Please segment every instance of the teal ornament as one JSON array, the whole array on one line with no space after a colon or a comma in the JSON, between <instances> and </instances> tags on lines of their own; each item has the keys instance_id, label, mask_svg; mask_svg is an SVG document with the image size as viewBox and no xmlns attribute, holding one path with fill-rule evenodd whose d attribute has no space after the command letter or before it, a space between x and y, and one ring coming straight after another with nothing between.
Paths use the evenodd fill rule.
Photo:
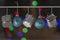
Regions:
<instances>
[{"instance_id":1,"label":"teal ornament","mask_svg":"<svg viewBox=\"0 0 60 40\"><path fill-rule=\"evenodd\" d=\"M19 16L15 16L13 20L13 25L14 27L18 27L22 25L22 20Z\"/></svg>"},{"instance_id":2,"label":"teal ornament","mask_svg":"<svg viewBox=\"0 0 60 40\"><path fill-rule=\"evenodd\" d=\"M43 19L42 18L38 18L35 23L34 26L38 29L39 29L43 28L45 24Z\"/></svg>"}]
</instances>

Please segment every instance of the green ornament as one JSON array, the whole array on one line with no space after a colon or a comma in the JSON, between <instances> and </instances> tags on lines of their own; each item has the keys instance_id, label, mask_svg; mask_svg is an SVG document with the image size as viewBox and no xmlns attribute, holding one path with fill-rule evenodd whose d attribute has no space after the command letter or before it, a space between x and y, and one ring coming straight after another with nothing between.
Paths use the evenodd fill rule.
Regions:
<instances>
[{"instance_id":1,"label":"green ornament","mask_svg":"<svg viewBox=\"0 0 60 40\"><path fill-rule=\"evenodd\" d=\"M13 18L13 14L10 14L11 18Z\"/></svg>"},{"instance_id":2,"label":"green ornament","mask_svg":"<svg viewBox=\"0 0 60 40\"><path fill-rule=\"evenodd\" d=\"M28 29L26 28L24 28L22 29L23 33L27 33L28 31Z\"/></svg>"},{"instance_id":3,"label":"green ornament","mask_svg":"<svg viewBox=\"0 0 60 40\"><path fill-rule=\"evenodd\" d=\"M26 37L22 37L21 40L27 40Z\"/></svg>"},{"instance_id":4,"label":"green ornament","mask_svg":"<svg viewBox=\"0 0 60 40\"><path fill-rule=\"evenodd\" d=\"M13 26L9 26L9 30L12 31L14 30L14 27Z\"/></svg>"},{"instance_id":5,"label":"green ornament","mask_svg":"<svg viewBox=\"0 0 60 40\"><path fill-rule=\"evenodd\" d=\"M38 2L37 1L33 1L32 4L33 6L37 6L38 4Z\"/></svg>"}]
</instances>

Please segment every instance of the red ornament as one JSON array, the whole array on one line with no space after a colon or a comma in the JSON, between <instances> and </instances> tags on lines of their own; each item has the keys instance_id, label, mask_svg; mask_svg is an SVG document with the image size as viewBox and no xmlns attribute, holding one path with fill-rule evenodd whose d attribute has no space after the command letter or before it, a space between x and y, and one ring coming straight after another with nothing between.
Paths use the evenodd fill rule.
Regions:
<instances>
[{"instance_id":1,"label":"red ornament","mask_svg":"<svg viewBox=\"0 0 60 40\"><path fill-rule=\"evenodd\" d=\"M13 12L14 16L21 14L19 13L21 12L16 11Z\"/></svg>"},{"instance_id":2,"label":"red ornament","mask_svg":"<svg viewBox=\"0 0 60 40\"><path fill-rule=\"evenodd\" d=\"M21 26L18 28L18 31L23 31L21 30L25 27Z\"/></svg>"},{"instance_id":3,"label":"red ornament","mask_svg":"<svg viewBox=\"0 0 60 40\"><path fill-rule=\"evenodd\" d=\"M43 18L45 18L47 17L43 14L41 14L39 15Z\"/></svg>"},{"instance_id":4,"label":"red ornament","mask_svg":"<svg viewBox=\"0 0 60 40\"><path fill-rule=\"evenodd\" d=\"M10 30L7 28L5 28L5 32L8 33L10 33Z\"/></svg>"}]
</instances>

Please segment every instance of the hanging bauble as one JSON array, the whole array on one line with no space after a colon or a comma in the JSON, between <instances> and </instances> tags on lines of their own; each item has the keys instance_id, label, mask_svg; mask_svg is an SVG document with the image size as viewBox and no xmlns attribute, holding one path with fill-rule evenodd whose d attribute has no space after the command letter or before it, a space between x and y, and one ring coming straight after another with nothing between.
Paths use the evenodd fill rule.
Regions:
<instances>
[{"instance_id":1,"label":"hanging bauble","mask_svg":"<svg viewBox=\"0 0 60 40\"><path fill-rule=\"evenodd\" d=\"M10 32L11 31L15 30L14 29L14 28L11 24L9 27Z\"/></svg>"},{"instance_id":2,"label":"hanging bauble","mask_svg":"<svg viewBox=\"0 0 60 40\"><path fill-rule=\"evenodd\" d=\"M60 28L60 19L58 19L57 22L57 26L59 26Z\"/></svg>"},{"instance_id":3,"label":"hanging bauble","mask_svg":"<svg viewBox=\"0 0 60 40\"><path fill-rule=\"evenodd\" d=\"M11 19L10 15L5 15L3 16L2 17L2 25L4 28L8 28L11 24L12 25Z\"/></svg>"},{"instance_id":4,"label":"hanging bauble","mask_svg":"<svg viewBox=\"0 0 60 40\"><path fill-rule=\"evenodd\" d=\"M16 11L13 12L13 13L15 17L18 13L19 16L20 12Z\"/></svg>"},{"instance_id":5,"label":"hanging bauble","mask_svg":"<svg viewBox=\"0 0 60 40\"><path fill-rule=\"evenodd\" d=\"M33 1L32 4L33 6L37 6L38 5L38 1Z\"/></svg>"},{"instance_id":6,"label":"hanging bauble","mask_svg":"<svg viewBox=\"0 0 60 40\"><path fill-rule=\"evenodd\" d=\"M48 24L46 19L44 19L45 26L49 25Z\"/></svg>"},{"instance_id":7,"label":"hanging bauble","mask_svg":"<svg viewBox=\"0 0 60 40\"><path fill-rule=\"evenodd\" d=\"M23 22L23 25L28 28L31 28L32 24L34 23L35 19L32 15L27 15L27 16Z\"/></svg>"},{"instance_id":8,"label":"hanging bauble","mask_svg":"<svg viewBox=\"0 0 60 40\"><path fill-rule=\"evenodd\" d=\"M26 37L22 37L21 40L27 40L27 38Z\"/></svg>"},{"instance_id":9,"label":"hanging bauble","mask_svg":"<svg viewBox=\"0 0 60 40\"><path fill-rule=\"evenodd\" d=\"M18 27L22 25L22 21L20 17L19 16L15 16L13 19L13 25L14 27Z\"/></svg>"},{"instance_id":10,"label":"hanging bauble","mask_svg":"<svg viewBox=\"0 0 60 40\"><path fill-rule=\"evenodd\" d=\"M40 14L41 18L44 18L45 20L46 16L44 14Z\"/></svg>"},{"instance_id":11,"label":"hanging bauble","mask_svg":"<svg viewBox=\"0 0 60 40\"><path fill-rule=\"evenodd\" d=\"M7 40L13 40L10 36Z\"/></svg>"},{"instance_id":12,"label":"hanging bauble","mask_svg":"<svg viewBox=\"0 0 60 40\"><path fill-rule=\"evenodd\" d=\"M23 33L27 33L28 32L28 28L23 28L22 31Z\"/></svg>"},{"instance_id":13,"label":"hanging bauble","mask_svg":"<svg viewBox=\"0 0 60 40\"><path fill-rule=\"evenodd\" d=\"M5 28L5 32L8 33L10 33L10 30L7 28Z\"/></svg>"},{"instance_id":14,"label":"hanging bauble","mask_svg":"<svg viewBox=\"0 0 60 40\"><path fill-rule=\"evenodd\" d=\"M34 26L38 29L39 29L43 28L45 24L42 18L38 18L35 23Z\"/></svg>"},{"instance_id":15,"label":"hanging bauble","mask_svg":"<svg viewBox=\"0 0 60 40\"><path fill-rule=\"evenodd\" d=\"M49 15L48 15L46 19L48 24L49 29L50 28L58 26L57 25L56 16L53 14Z\"/></svg>"},{"instance_id":16,"label":"hanging bauble","mask_svg":"<svg viewBox=\"0 0 60 40\"><path fill-rule=\"evenodd\" d=\"M23 33L19 31L18 33L17 31L17 36L20 37L24 36L23 35Z\"/></svg>"}]
</instances>

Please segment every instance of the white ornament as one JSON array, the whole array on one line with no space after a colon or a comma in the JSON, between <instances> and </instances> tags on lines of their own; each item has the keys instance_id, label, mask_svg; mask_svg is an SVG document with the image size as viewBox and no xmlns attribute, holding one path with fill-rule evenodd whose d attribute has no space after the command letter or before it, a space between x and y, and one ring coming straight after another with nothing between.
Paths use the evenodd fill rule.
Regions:
<instances>
[{"instance_id":1,"label":"white ornament","mask_svg":"<svg viewBox=\"0 0 60 40\"><path fill-rule=\"evenodd\" d=\"M48 24L49 29L50 28L58 26L57 25L56 16L53 14L49 15L48 15L46 19Z\"/></svg>"},{"instance_id":2,"label":"white ornament","mask_svg":"<svg viewBox=\"0 0 60 40\"><path fill-rule=\"evenodd\" d=\"M26 17L24 21L23 20L23 25L28 28L32 28L31 27L34 22L35 21L33 16L31 15L26 15Z\"/></svg>"},{"instance_id":3,"label":"white ornament","mask_svg":"<svg viewBox=\"0 0 60 40\"><path fill-rule=\"evenodd\" d=\"M2 17L2 25L4 28L8 28L11 24L12 25L11 19L10 15L5 15L3 16Z\"/></svg>"}]
</instances>

